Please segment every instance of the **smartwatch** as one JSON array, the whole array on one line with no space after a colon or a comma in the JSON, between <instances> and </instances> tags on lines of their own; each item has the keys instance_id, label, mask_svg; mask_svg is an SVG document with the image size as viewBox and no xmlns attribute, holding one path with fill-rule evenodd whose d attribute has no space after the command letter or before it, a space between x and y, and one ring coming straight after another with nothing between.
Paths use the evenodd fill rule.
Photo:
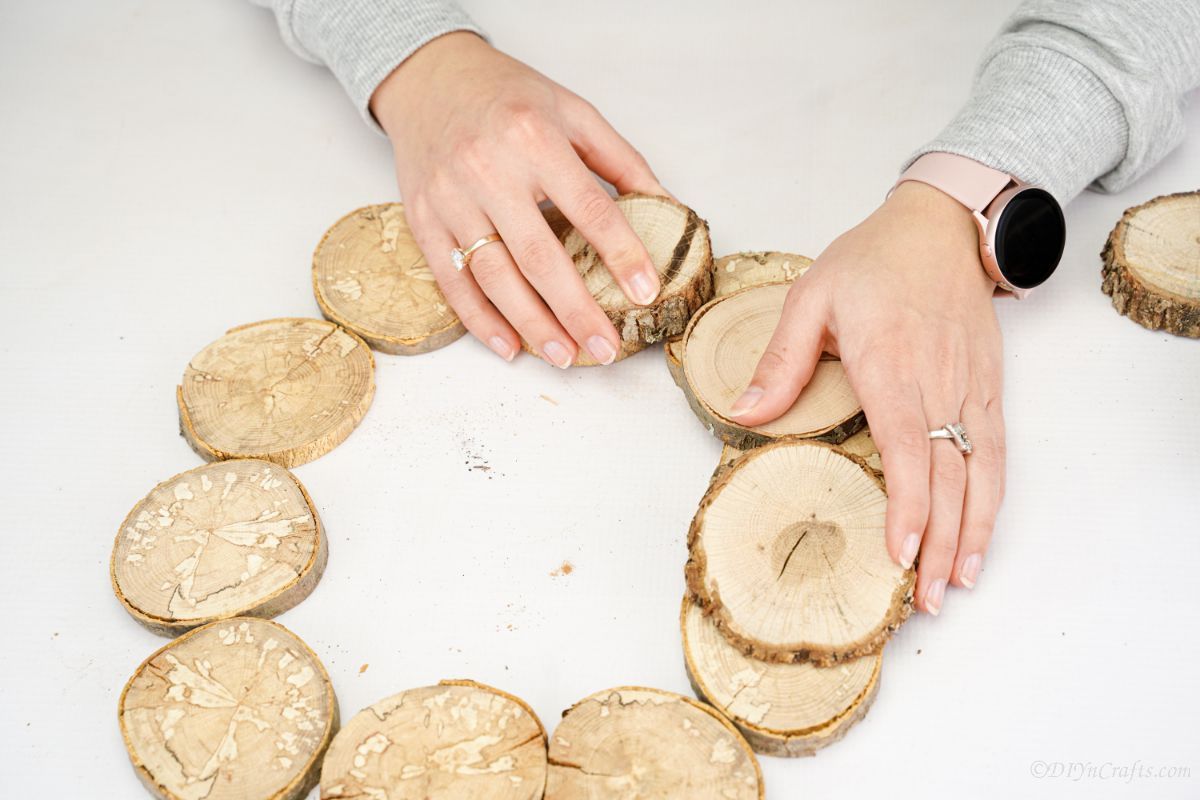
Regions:
<instances>
[{"instance_id":1,"label":"smartwatch","mask_svg":"<svg viewBox=\"0 0 1200 800\"><path fill-rule=\"evenodd\" d=\"M1021 297L1048 279L1057 267L1064 249L1066 234L1064 217L1060 206L1049 192L1021 181L1010 175L963 156L942 152L930 152L917 158L898 179L896 186L906 181L918 181L934 187L958 201L971 212L979 231L980 255L983 268L999 287Z\"/></svg>"}]
</instances>

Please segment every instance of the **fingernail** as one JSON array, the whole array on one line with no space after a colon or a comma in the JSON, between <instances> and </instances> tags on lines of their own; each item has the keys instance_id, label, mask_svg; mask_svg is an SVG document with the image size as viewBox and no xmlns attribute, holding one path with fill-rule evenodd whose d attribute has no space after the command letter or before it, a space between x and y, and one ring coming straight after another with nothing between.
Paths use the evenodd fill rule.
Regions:
<instances>
[{"instance_id":1,"label":"fingernail","mask_svg":"<svg viewBox=\"0 0 1200 800\"><path fill-rule=\"evenodd\" d=\"M980 570L981 562L981 556L978 554L973 554L964 561L960 570L960 580L962 584L968 588L974 588Z\"/></svg>"},{"instance_id":2,"label":"fingernail","mask_svg":"<svg viewBox=\"0 0 1200 800\"><path fill-rule=\"evenodd\" d=\"M741 395L728 412L728 416L735 417L742 415L754 408L760 401L764 393L763 388L752 385Z\"/></svg>"},{"instance_id":3,"label":"fingernail","mask_svg":"<svg viewBox=\"0 0 1200 800\"><path fill-rule=\"evenodd\" d=\"M648 271L643 271L635 274L630 278L629 283L633 300L642 305L650 304L658 296L659 290L657 275L653 275Z\"/></svg>"},{"instance_id":4,"label":"fingernail","mask_svg":"<svg viewBox=\"0 0 1200 800\"><path fill-rule=\"evenodd\" d=\"M900 550L899 557L900 565L905 569L909 569L912 567L919 549L920 541L920 535L914 532L907 535L903 541Z\"/></svg>"},{"instance_id":5,"label":"fingernail","mask_svg":"<svg viewBox=\"0 0 1200 800\"><path fill-rule=\"evenodd\" d=\"M511 362L515 356L515 351L506 340L498 336L494 336L490 338L488 343L491 349L505 361Z\"/></svg>"},{"instance_id":6,"label":"fingernail","mask_svg":"<svg viewBox=\"0 0 1200 800\"><path fill-rule=\"evenodd\" d=\"M566 347L557 341L549 341L543 347L543 354L556 366L561 369L567 369L571 364L572 359L570 354Z\"/></svg>"},{"instance_id":7,"label":"fingernail","mask_svg":"<svg viewBox=\"0 0 1200 800\"><path fill-rule=\"evenodd\" d=\"M601 365L610 365L615 360L617 353L611 344L604 338L598 335L590 337L587 341L587 347L589 352L594 360Z\"/></svg>"},{"instance_id":8,"label":"fingernail","mask_svg":"<svg viewBox=\"0 0 1200 800\"><path fill-rule=\"evenodd\" d=\"M940 614L946 583L945 579L938 579L933 582L926 591L925 598L926 609L931 615L936 616Z\"/></svg>"}]
</instances>

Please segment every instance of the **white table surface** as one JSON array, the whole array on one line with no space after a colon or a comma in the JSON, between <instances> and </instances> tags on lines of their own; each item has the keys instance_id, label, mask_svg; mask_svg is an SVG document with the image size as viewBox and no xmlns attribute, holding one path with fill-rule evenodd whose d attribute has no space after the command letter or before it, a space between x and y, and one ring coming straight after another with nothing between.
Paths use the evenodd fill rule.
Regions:
<instances>
[{"instance_id":1,"label":"white table surface","mask_svg":"<svg viewBox=\"0 0 1200 800\"><path fill-rule=\"evenodd\" d=\"M202 462L178 435L173 389L189 357L229 327L263 318L318 315L309 284L310 252L326 227L353 207L396 198L388 147L362 124L331 75L287 52L268 13L242 2L81 1L0 6L0 249L8 333L0 341L3 507L0 607L10 618L0 657L0 748L6 797L139 798L117 729L116 698L133 668L164 641L132 622L111 594L107 565L115 530L130 507L158 481ZM1067 209L1071 240L1057 277L1025 303L1002 302L1010 447L1008 498L977 590L950 592L941 619L914 618L888 647L881 692L869 716L841 743L809 760L761 759L769 797L863 796L1194 797L1200 795L1197 565L1200 561L1200 342L1147 331L1115 313L1100 291L1098 250L1123 209L1156 195L1200 186L1200 109L1187 112L1194 136L1137 185L1117 196L1084 195ZM313 646L330 671L345 717L383 696L448 677L471 677L525 697L550 728L571 702L610 685L639 684L687 692L677 625L687 525L719 453L670 380L657 349L610 368L560 372L526 356L509 367L466 338L432 356L378 358L376 401L359 429L332 453L295 471L314 496L331 538L330 567L312 597L279 619ZM715 250L782 249L812 254L875 207L907 151L935 133L965 96L976 57L1012 3L883 2L723 4L615 2L591 4L487 3L467 4L498 44L593 101L642 149L666 185L711 222ZM1033 762L1108 764L1108 778L1033 778ZM1114 766L1188 767L1190 778L1120 780ZM551 576L566 559L575 572Z\"/></svg>"}]
</instances>

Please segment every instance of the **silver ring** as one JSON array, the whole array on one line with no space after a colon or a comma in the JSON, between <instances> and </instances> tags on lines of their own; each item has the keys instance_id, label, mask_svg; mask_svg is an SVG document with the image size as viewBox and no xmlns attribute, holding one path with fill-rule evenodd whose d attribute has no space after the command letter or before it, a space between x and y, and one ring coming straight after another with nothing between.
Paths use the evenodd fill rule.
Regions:
<instances>
[{"instance_id":1,"label":"silver ring","mask_svg":"<svg viewBox=\"0 0 1200 800\"><path fill-rule=\"evenodd\" d=\"M957 422L944 425L942 428L935 430L929 432L929 439L948 439L953 441L960 452L965 455L969 454L973 452L973 444L967 436L966 430L962 423Z\"/></svg>"},{"instance_id":2,"label":"silver ring","mask_svg":"<svg viewBox=\"0 0 1200 800\"><path fill-rule=\"evenodd\" d=\"M486 245L495 242L503 241L498 233L493 233L482 237L466 248L456 248L452 249L450 255L452 263L456 270L460 272L469 265L471 256L473 252Z\"/></svg>"}]
</instances>

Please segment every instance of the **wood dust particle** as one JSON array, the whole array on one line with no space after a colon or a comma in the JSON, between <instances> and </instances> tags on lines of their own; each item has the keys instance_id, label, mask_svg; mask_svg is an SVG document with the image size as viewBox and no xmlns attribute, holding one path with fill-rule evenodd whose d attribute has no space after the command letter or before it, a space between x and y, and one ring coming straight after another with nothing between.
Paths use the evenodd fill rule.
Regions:
<instances>
[{"instance_id":1,"label":"wood dust particle","mask_svg":"<svg viewBox=\"0 0 1200 800\"><path fill-rule=\"evenodd\" d=\"M369 667L369 663L363 663L358 670L358 674L363 674Z\"/></svg>"},{"instance_id":2,"label":"wood dust particle","mask_svg":"<svg viewBox=\"0 0 1200 800\"><path fill-rule=\"evenodd\" d=\"M543 400L551 404L552 405L557 406L560 404L554 398L545 394L540 394L539 397Z\"/></svg>"},{"instance_id":3,"label":"wood dust particle","mask_svg":"<svg viewBox=\"0 0 1200 800\"><path fill-rule=\"evenodd\" d=\"M560 567L548 574L552 577L566 576L571 574L575 569L572 563L568 561L564 561Z\"/></svg>"}]
</instances>

